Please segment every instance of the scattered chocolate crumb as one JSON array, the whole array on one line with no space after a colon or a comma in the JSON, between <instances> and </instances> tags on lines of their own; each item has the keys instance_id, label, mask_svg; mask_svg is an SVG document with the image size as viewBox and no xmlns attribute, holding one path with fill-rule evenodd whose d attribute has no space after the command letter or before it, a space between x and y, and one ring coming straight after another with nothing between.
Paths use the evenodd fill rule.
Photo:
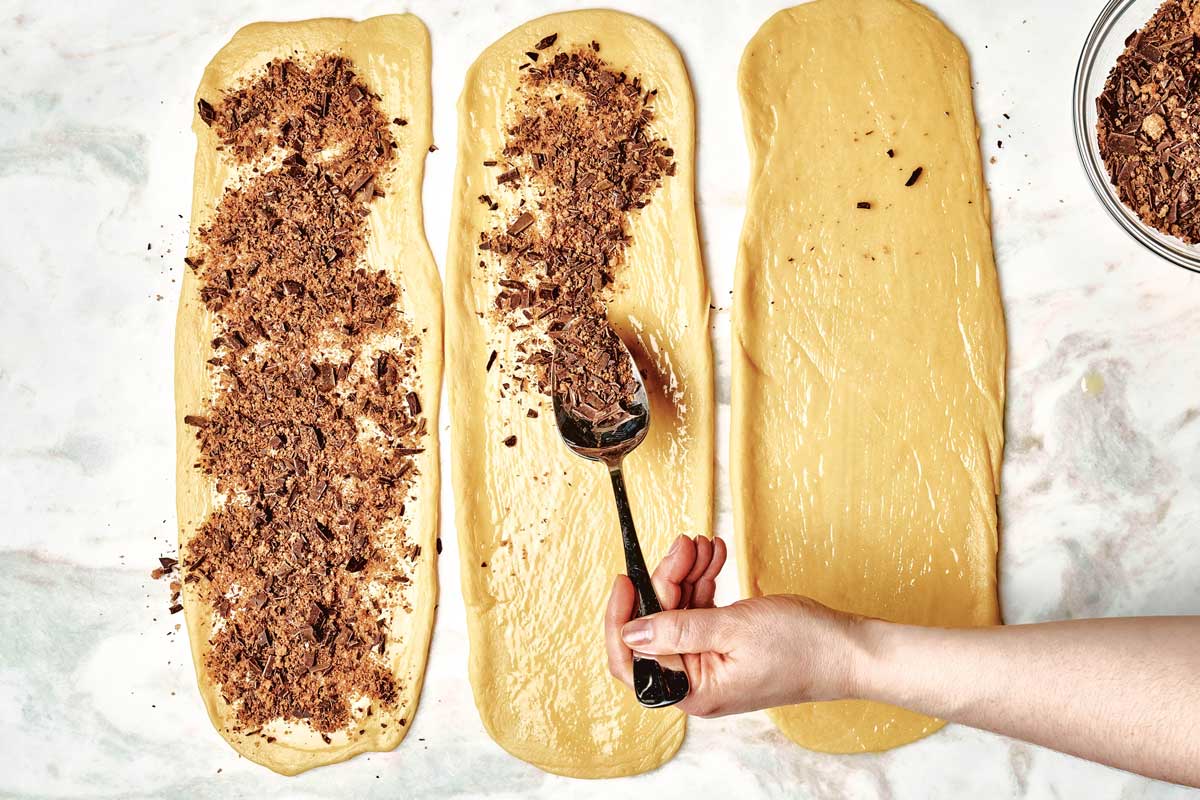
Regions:
<instances>
[{"instance_id":1,"label":"scattered chocolate crumb","mask_svg":"<svg viewBox=\"0 0 1200 800\"><path fill-rule=\"evenodd\" d=\"M511 435L502 442L507 447L514 447L517 442L517 438L516 435Z\"/></svg>"},{"instance_id":2,"label":"scattered chocolate crumb","mask_svg":"<svg viewBox=\"0 0 1200 800\"><path fill-rule=\"evenodd\" d=\"M905 183L905 187L910 187L917 183L923 172L923 167L919 167L915 168Z\"/></svg>"},{"instance_id":3,"label":"scattered chocolate crumb","mask_svg":"<svg viewBox=\"0 0 1200 800\"><path fill-rule=\"evenodd\" d=\"M872 208L872 203L865 201L861 201L856 204L856 208L866 210Z\"/></svg>"},{"instance_id":4,"label":"scattered chocolate crumb","mask_svg":"<svg viewBox=\"0 0 1200 800\"><path fill-rule=\"evenodd\" d=\"M487 363L485 367L485 372L490 372L490 370L497 358L498 354L496 350L492 350L489 356Z\"/></svg>"},{"instance_id":5,"label":"scattered chocolate crumb","mask_svg":"<svg viewBox=\"0 0 1200 800\"><path fill-rule=\"evenodd\" d=\"M895 154L895 153L894 149L888 149L886 152L889 158L894 158Z\"/></svg>"}]
</instances>

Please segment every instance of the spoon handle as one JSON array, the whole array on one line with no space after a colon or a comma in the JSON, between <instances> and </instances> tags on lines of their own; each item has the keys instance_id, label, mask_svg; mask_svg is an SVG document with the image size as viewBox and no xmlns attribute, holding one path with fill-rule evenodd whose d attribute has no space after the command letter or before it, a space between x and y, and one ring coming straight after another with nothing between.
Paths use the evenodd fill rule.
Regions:
<instances>
[{"instance_id":1,"label":"spoon handle","mask_svg":"<svg viewBox=\"0 0 1200 800\"><path fill-rule=\"evenodd\" d=\"M608 466L619 518L628 574L635 588L637 599L634 618L662 612L662 608L654 590L637 537L621 468L619 462ZM644 706L652 708L670 706L687 698L691 686L680 657L674 655L668 659L677 662L679 669L666 668L657 660L634 653L633 659L633 677L636 698Z\"/></svg>"}]
</instances>

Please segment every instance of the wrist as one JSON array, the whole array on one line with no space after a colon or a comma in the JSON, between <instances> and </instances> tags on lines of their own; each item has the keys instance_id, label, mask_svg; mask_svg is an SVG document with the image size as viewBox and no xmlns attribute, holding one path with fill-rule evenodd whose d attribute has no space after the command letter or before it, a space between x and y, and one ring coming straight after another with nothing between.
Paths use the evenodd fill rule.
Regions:
<instances>
[{"instance_id":1,"label":"wrist","mask_svg":"<svg viewBox=\"0 0 1200 800\"><path fill-rule=\"evenodd\" d=\"M890 670L880 668L886 661L885 651L897 625L880 619L853 616L847 626L846 666L843 672L844 678L843 697L847 699L878 699L885 691L883 684Z\"/></svg>"}]
</instances>

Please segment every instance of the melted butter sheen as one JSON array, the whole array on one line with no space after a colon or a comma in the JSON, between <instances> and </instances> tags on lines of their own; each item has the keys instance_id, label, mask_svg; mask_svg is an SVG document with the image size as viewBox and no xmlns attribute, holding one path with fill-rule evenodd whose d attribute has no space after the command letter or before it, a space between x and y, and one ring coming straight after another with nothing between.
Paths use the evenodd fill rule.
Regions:
<instances>
[{"instance_id":1,"label":"melted butter sheen","mask_svg":"<svg viewBox=\"0 0 1200 800\"><path fill-rule=\"evenodd\" d=\"M678 52L661 32L636 17L608 11L579 11L545 17L520 27L488 48L469 71L459 105L460 127L456 197L448 263L447 327L456 511L471 648L470 673L476 703L488 733L509 752L545 770L577 777L612 777L652 770L673 756L684 736L684 716L675 709L646 710L607 673L601 616L614 575L624 570L618 522L605 469L572 455L558 438L548 398L502 388L518 356L515 339L490 318L502 268L476 250L480 231L490 230L501 212L510 220L519 215L509 192L496 190L498 168L481 165L497 156L527 50L546 35L558 33L557 45L541 53L543 63L557 52L600 42L602 59L658 90L655 128L675 148L678 170L633 219L625 263L617 270L617 289L609 316L638 359L651 396L652 422L648 438L626 462L633 511L647 561L654 564L677 534L709 534L711 525L713 445L711 356L707 339L708 295L698 248L693 195L693 109L689 82ZM506 205L494 213L474 198L482 193ZM492 349L498 353L491 371L484 371Z\"/></svg>"},{"instance_id":2,"label":"melted butter sheen","mask_svg":"<svg viewBox=\"0 0 1200 800\"><path fill-rule=\"evenodd\" d=\"M743 57L739 81L753 170L736 283L732 462L739 555L746 594L798 593L850 612L924 625L964 626L998 624L996 499L1002 453L1005 335L990 238L988 200L982 179L967 57L958 39L922 6L902 0L818 0L774 15L750 42ZM788 737L810 749L840 753L882 750L931 734L942 722L867 701L807 704L773 710L772 718ZM913 186L904 185L917 166L924 170Z\"/></svg>"}]
</instances>

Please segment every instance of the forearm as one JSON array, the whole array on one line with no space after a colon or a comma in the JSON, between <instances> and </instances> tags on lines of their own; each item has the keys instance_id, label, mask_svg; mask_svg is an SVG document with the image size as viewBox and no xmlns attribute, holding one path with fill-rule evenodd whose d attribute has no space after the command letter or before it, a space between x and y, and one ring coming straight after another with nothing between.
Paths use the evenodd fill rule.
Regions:
<instances>
[{"instance_id":1,"label":"forearm","mask_svg":"<svg viewBox=\"0 0 1200 800\"><path fill-rule=\"evenodd\" d=\"M921 628L867 620L856 627L856 663L851 694L893 704L975 727L986 729L1136 772L1176 782L1200 785L1200 617L1094 620L974 629Z\"/></svg>"}]
</instances>

